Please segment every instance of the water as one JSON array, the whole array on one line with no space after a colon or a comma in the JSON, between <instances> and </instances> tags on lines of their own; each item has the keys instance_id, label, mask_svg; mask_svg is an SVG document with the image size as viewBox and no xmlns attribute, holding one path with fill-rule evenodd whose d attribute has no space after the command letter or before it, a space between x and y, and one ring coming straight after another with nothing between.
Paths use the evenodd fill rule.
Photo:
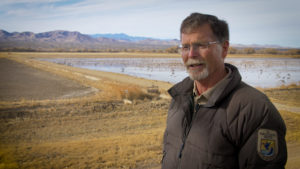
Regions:
<instances>
[{"instance_id":1,"label":"water","mask_svg":"<svg viewBox=\"0 0 300 169\"><path fill-rule=\"evenodd\" d=\"M125 74L138 77L169 82L174 84L180 81L188 75L182 63L181 58L59 58L55 59L40 59L60 64L94 70L104 71ZM284 85L288 85L293 83L300 84L300 59L284 58L228 58L224 61L237 66L242 76L243 81L255 87L274 87Z\"/></svg>"}]
</instances>

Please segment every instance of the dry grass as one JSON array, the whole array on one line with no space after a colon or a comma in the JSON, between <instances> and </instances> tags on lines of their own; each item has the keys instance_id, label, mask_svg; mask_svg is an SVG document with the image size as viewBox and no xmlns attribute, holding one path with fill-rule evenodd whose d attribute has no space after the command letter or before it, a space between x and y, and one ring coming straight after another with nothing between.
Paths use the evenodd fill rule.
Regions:
<instances>
[{"instance_id":1,"label":"dry grass","mask_svg":"<svg viewBox=\"0 0 300 169\"><path fill-rule=\"evenodd\" d=\"M290 85L288 86L282 86L278 88L268 89L264 89L263 92L269 96L272 101L279 110L285 122L287 129L286 138L288 149L288 161L286 167L288 169L298 169L300 165L300 109L300 87L295 85Z\"/></svg>"},{"instance_id":2,"label":"dry grass","mask_svg":"<svg viewBox=\"0 0 300 169\"><path fill-rule=\"evenodd\" d=\"M287 130L286 138L288 145L287 143L288 149L288 160L286 165L286 169L298 169L300 165L300 120L300 115L290 112L282 110L280 110L280 112L286 124Z\"/></svg>"},{"instance_id":3,"label":"dry grass","mask_svg":"<svg viewBox=\"0 0 300 169\"><path fill-rule=\"evenodd\" d=\"M172 85L164 83L156 82L110 73L102 73L43 62L31 59L39 56L44 57L75 57L79 54L65 53L17 53L5 54L1 53L0 57L6 57L31 66L48 71L79 82L84 85L96 88L100 91L92 96L70 99L33 101L35 100L23 100L15 102L0 102L0 169L9 168L159 168L160 164L162 145L162 138L169 101L150 95L145 92L146 87L153 84L159 86L162 93ZM286 110L280 110L287 126L287 139L289 147L289 159L286 169L293 169L299 166L300 156L298 152L300 143L300 115ZM275 89L264 91L274 102L290 106L299 107L299 87L294 87ZM80 53L80 57L99 57L97 53L84 54ZM122 100L126 98L132 100L134 104L124 105ZM115 57L116 53L110 55Z\"/></svg>"},{"instance_id":4,"label":"dry grass","mask_svg":"<svg viewBox=\"0 0 300 169\"><path fill-rule=\"evenodd\" d=\"M49 101L27 104L26 101L13 104L1 108L0 135L1 145L0 162L4 168L16 166L19 168L62 168L68 167L77 168L150 168L159 166L159 162L161 157L161 145L166 115L166 111L168 106L168 101L162 100L136 100L132 105L124 105L119 101L100 101L85 99L84 100L62 101Z\"/></svg>"},{"instance_id":5,"label":"dry grass","mask_svg":"<svg viewBox=\"0 0 300 169\"><path fill-rule=\"evenodd\" d=\"M287 86L283 86L279 88L268 89L262 90L270 97L271 97L273 102L279 103L290 106L295 106L300 108L300 87L294 84Z\"/></svg>"},{"instance_id":6,"label":"dry grass","mask_svg":"<svg viewBox=\"0 0 300 169\"><path fill-rule=\"evenodd\" d=\"M300 119L300 115L290 112L282 110L280 112L286 124L287 128L287 132L286 139L288 143L293 144L295 143L300 144L300 124L299 126Z\"/></svg>"}]
</instances>

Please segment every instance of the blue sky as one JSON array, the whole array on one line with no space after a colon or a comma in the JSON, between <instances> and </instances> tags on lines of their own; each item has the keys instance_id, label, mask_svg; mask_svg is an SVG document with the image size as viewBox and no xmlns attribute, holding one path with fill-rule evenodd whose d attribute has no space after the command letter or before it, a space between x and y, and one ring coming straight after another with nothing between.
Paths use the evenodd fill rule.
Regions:
<instances>
[{"instance_id":1,"label":"blue sky","mask_svg":"<svg viewBox=\"0 0 300 169\"><path fill-rule=\"evenodd\" d=\"M300 48L300 0L184 0L81 0L5 0L0 2L0 28L9 32L16 32L30 31L36 33L58 30L78 31L85 34L108 33L125 33L132 36L142 36L167 39L179 39L179 27L182 20L192 12L199 12L212 14L224 19L229 23L230 31L230 42L236 44L241 44L280 45L286 47L296 47Z\"/></svg>"}]
</instances>

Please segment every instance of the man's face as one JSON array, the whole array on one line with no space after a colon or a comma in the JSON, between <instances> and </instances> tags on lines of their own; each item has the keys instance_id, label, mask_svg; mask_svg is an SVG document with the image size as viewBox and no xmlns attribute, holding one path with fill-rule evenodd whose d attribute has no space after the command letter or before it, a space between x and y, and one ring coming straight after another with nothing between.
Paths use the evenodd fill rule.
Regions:
<instances>
[{"instance_id":1,"label":"man's face","mask_svg":"<svg viewBox=\"0 0 300 169\"><path fill-rule=\"evenodd\" d=\"M217 41L209 25L205 24L190 33L181 33L182 54L182 58L185 65L189 74L191 79L199 81L204 80L210 80L216 73L220 73L220 71L224 71L224 60L227 54L228 42L223 44Z\"/></svg>"}]
</instances>

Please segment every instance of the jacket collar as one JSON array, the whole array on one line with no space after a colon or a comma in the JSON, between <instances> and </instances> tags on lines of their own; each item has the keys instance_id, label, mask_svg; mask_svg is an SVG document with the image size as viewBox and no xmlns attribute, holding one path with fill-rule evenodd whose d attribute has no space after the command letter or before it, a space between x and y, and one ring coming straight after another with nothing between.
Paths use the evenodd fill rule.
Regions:
<instances>
[{"instance_id":1,"label":"jacket collar","mask_svg":"<svg viewBox=\"0 0 300 169\"><path fill-rule=\"evenodd\" d=\"M193 81L188 77L185 78L185 79L180 82L176 84L171 88L168 91L170 95L174 98L179 95L191 95L193 92L193 87L194 81Z\"/></svg>"}]
</instances>

